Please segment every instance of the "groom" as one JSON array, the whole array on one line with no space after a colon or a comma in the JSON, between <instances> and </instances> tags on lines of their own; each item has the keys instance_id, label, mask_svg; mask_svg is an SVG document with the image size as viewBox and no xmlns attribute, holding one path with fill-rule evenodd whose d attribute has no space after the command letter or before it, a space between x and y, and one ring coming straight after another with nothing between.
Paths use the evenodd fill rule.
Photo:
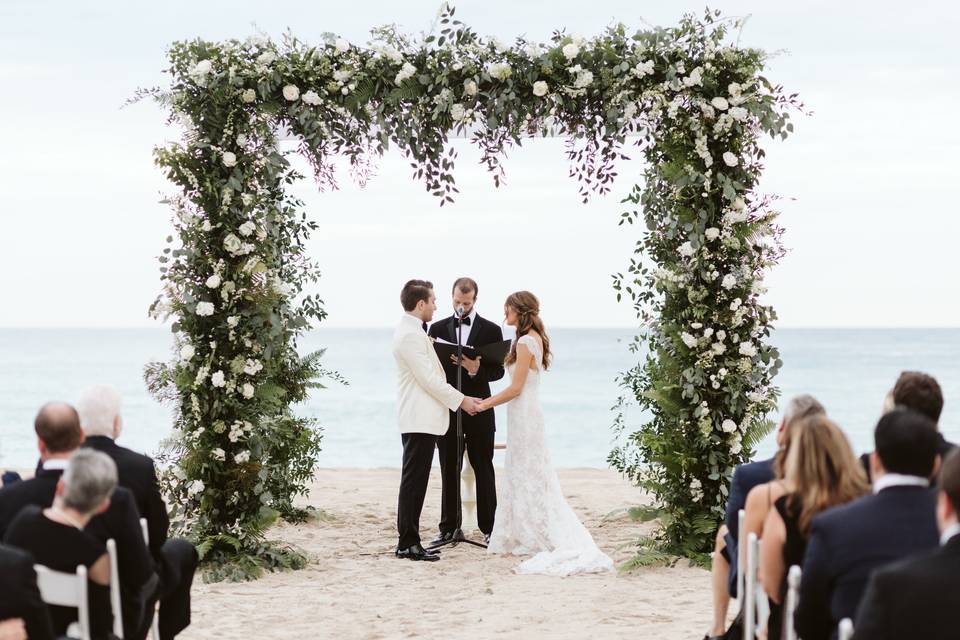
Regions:
<instances>
[{"instance_id":1,"label":"groom","mask_svg":"<svg viewBox=\"0 0 960 640\"><path fill-rule=\"evenodd\" d=\"M445 433L448 427L448 412L461 408L470 413L474 413L477 400L463 394L445 381L444 373L430 339L424 331L427 322L432 320L436 306L432 283L421 280L411 280L402 288L401 301L405 313L394 334L393 353L398 369L398 418L403 448L402 472L399 492L397 525L399 538L395 556L412 560L434 561L439 559L438 554L423 549L419 534L419 521L426 492L437 438Z\"/></svg>"},{"instance_id":2,"label":"groom","mask_svg":"<svg viewBox=\"0 0 960 640\"><path fill-rule=\"evenodd\" d=\"M495 417L493 408L474 415L464 415L462 421L464 444L476 477L478 527L488 541L493 528L496 505L496 490L493 460L495 432ZM450 540L462 526L459 498L460 466L463 453L457 442L456 413L451 411L449 429L438 441L442 481L442 506L439 535L434 544ZM463 345L478 347L503 341L501 326L478 316L475 307L479 286L472 278L462 277L454 283L452 292L454 309L461 309L463 319L459 334ZM505 372L502 363L482 363L480 357L473 359L462 357L462 390L469 395L481 399L491 397L490 382L501 379ZM429 335L456 344L458 340L457 320L454 315L432 324ZM455 356L443 364L447 381L452 385L456 384L457 368Z\"/></svg>"}]
</instances>

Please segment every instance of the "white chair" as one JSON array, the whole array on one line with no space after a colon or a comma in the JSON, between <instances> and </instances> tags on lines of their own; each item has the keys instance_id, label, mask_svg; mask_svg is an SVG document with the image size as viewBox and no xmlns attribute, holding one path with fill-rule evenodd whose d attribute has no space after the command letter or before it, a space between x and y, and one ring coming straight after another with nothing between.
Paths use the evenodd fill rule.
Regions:
<instances>
[{"instance_id":1,"label":"white chair","mask_svg":"<svg viewBox=\"0 0 960 640\"><path fill-rule=\"evenodd\" d=\"M90 640L90 625L87 580L87 569L83 566L78 566L75 574L54 571L42 565L35 565L38 587L42 598L45 603L52 605L76 608L78 612L78 620L76 624L78 636L81 640Z\"/></svg>"},{"instance_id":2,"label":"white chair","mask_svg":"<svg viewBox=\"0 0 960 640\"><path fill-rule=\"evenodd\" d=\"M738 512L738 525L737 556L736 560L737 566L737 597L741 608L743 608L744 579L745 569L743 560L746 547L745 518L745 510L741 508Z\"/></svg>"},{"instance_id":3,"label":"white chair","mask_svg":"<svg viewBox=\"0 0 960 640\"><path fill-rule=\"evenodd\" d=\"M787 583L788 586L787 591L784 612L784 640L797 640L797 637L794 625L794 616L799 600L799 590L801 579L801 569L799 565L794 565L789 568Z\"/></svg>"},{"instance_id":4,"label":"white chair","mask_svg":"<svg viewBox=\"0 0 960 640\"><path fill-rule=\"evenodd\" d=\"M849 618L843 618L838 625L838 640L851 640L854 633L854 628L852 620Z\"/></svg>"},{"instance_id":5,"label":"white chair","mask_svg":"<svg viewBox=\"0 0 960 640\"><path fill-rule=\"evenodd\" d=\"M759 540L756 534L751 532L747 537L745 588L743 601L744 613L743 619L744 629L744 639L752 640L756 637L757 621L756 616L758 559L759 551Z\"/></svg>"},{"instance_id":6,"label":"white chair","mask_svg":"<svg viewBox=\"0 0 960 640\"><path fill-rule=\"evenodd\" d=\"M152 618L151 626L149 634L153 640L160 640L158 617L157 612L155 607ZM149 535L148 522L146 518L141 518L139 519L142 534L144 539L144 543L149 547Z\"/></svg>"},{"instance_id":7,"label":"white chair","mask_svg":"<svg viewBox=\"0 0 960 640\"><path fill-rule=\"evenodd\" d=\"M109 559L110 571L110 600L113 617L113 632L115 636L121 640L123 639L123 632L122 615L119 583L120 585L119 576L116 543L114 539L109 539L106 544Z\"/></svg>"}]
</instances>

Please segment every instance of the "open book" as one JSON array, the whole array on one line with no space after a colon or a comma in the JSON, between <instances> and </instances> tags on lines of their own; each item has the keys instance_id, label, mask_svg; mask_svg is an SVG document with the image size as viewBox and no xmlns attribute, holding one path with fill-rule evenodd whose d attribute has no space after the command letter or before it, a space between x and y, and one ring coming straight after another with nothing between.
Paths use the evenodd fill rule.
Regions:
<instances>
[{"instance_id":1,"label":"open book","mask_svg":"<svg viewBox=\"0 0 960 640\"><path fill-rule=\"evenodd\" d=\"M502 364L509 353L512 342L511 339L477 347L463 345L462 352L464 356L473 359L481 356L481 362L491 364ZM451 355L455 357L457 353L457 344L437 337L434 342L435 351L442 362L449 362Z\"/></svg>"}]
</instances>

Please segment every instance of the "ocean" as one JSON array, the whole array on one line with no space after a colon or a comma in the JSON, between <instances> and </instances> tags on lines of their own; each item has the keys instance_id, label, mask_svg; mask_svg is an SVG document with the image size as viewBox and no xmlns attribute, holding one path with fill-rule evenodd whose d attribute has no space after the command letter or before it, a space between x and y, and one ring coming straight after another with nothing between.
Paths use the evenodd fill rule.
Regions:
<instances>
[{"instance_id":1,"label":"ocean","mask_svg":"<svg viewBox=\"0 0 960 640\"><path fill-rule=\"evenodd\" d=\"M0 468L30 468L36 463L37 453L32 421L42 403L56 399L74 401L85 386L106 382L118 388L124 399L122 445L152 454L171 428L170 409L155 402L146 392L142 377L144 363L169 357L171 333L163 329L0 329ZM847 433L858 453L872 449L872 432L886 393L902 370L922 370L938 378L947 399L940 427L949 441L960 441L960 329L778 329L772 340L780 348L784 366L776 380L782 391L781 407L790 396L804 392L815 395ZM302 350L326 348L325 364L341 373L350 383L317 390L297 411L318 419L324 431L323 450L317 462L320 467L345 468L399 467L402 452L394 418L395 374L390 350L392 329L318 329L303 337ZM541 390L554 466L604 468L613 441L611 409L620 393L614 378L639 358L627 349L635 331L628 329L558 329L551 331L554 364L544 377ZM504 406L497 409L498 441L505 441L507 425ZM771 435L759 446L758 457L771 454L775 446ZM629 424L639 424L644 416L636 409L627 415ZM507 384L505 380L494 384L496 390Z\"/></svg>"}]
</instances>

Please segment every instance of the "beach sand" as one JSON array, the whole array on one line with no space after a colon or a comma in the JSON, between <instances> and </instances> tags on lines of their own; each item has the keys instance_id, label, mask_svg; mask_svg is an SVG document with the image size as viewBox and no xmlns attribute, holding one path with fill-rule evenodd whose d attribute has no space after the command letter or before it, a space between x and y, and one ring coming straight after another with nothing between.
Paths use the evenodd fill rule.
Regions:
<instances>
[{"instance_id":1,"label":"beach sand","mask_svg":"<svg viewBox=\"0 0 960 640\"><path fill-rule=\"evenodd\" d=\"M444 549L440 562L428 563L396 559L391 553L396 541L395 521L399 469L347 470L319 470L306 503L322 509L329 518L305 525L281 525L270 531L270 537L297 544L315 559L306 570L270 574L252 583L195 584L193 624L181 637L185 640L215 638L367 638L550 638L557 639L610 638L701 638L710 620L709 573L703 569L690 567L684 559L674 567L646 568L626 574L580 575L563 578L513 574L518 558L488 555L483 549L465 545ZM632 522L624 509L649 502L645 494L610 470L570 469L559 471L565 494L600 546L619 565L631 557L636 538L651 531L651 525ZM424 541L432 540L439 515L440 479L436 469L432 475L421 524ZM465 522L465 534L480 539L474 523Z\"/></svg>"}]
</instances>

